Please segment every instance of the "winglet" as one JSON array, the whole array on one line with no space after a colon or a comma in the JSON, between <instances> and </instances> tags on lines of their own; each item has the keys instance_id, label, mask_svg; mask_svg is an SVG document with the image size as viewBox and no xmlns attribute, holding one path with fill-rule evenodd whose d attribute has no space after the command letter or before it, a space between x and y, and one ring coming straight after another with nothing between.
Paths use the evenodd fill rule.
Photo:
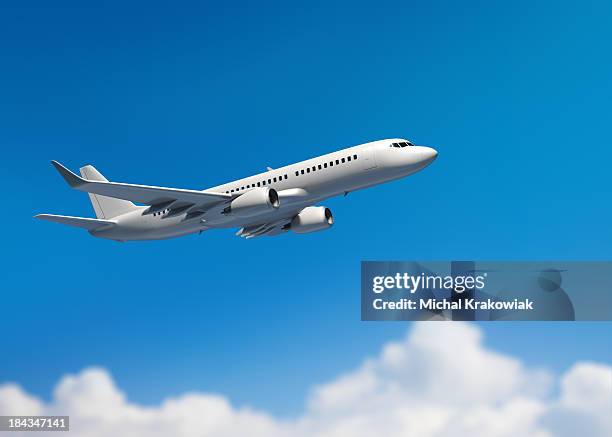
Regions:
<instances>
[{"instance_id":1,"label":"winglet","mask_svg":"<svg viewBox=\"0 0 612 437\"><path fill-rule=\"evenodd\" d=\"M53 159L51 162L61 175L71 187L76 188L86 183L86 181L68 169L58 162Z\"/></svg>"}]
</instances>

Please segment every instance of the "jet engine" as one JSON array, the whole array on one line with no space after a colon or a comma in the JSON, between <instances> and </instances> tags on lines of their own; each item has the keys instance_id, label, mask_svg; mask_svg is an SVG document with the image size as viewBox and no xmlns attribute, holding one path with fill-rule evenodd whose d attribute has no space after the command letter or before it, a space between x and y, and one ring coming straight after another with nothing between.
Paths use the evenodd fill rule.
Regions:
<instances>
[{"instance_id":1,"label":"jet engine","mask_svg":"<svg viewBox=\"0 0 612 437\"><path fill-rule=\"evenodd\" d=\"M290 229L294 232L300 234L313 232L330 228L333 224L333 216L331 210L325 207L315 207L311 206L305 208L291 220Z\"/></svg>"},{"instance_id":2,"label":"jet engine","mask_svg":"<svg viewBox=\"0 0 612 437\"><path fill-rule=\"evenodd\" d=\"M223 213L235 215L241 217L247 217L275 209L279 208L279 199L277 191L275 189L267 187L259 187L250 190L241 195L233 200L227 208L226 207Z\"/></svg>"}]
</instances>

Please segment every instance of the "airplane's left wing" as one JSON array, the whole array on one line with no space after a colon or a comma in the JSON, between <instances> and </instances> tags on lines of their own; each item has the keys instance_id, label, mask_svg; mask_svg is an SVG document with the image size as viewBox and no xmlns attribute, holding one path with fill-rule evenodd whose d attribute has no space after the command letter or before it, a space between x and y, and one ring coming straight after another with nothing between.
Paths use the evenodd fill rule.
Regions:
<instances>
[{"instance_id":1,"label":"airplane's left wing","mask_svg":"<svg viewBox=\"0 0 612 437\"><path fill-rule=\"evenodd\" d=\"M194 207L204 207L216 204L232 199L232 195L224 193L183 189L170 188L103 181L96 181L85 179L77 175L56 161L51 162L71 187L77 190L130 201L161 208L169 207L184 210Z\"/></svg>"}]
</instances>

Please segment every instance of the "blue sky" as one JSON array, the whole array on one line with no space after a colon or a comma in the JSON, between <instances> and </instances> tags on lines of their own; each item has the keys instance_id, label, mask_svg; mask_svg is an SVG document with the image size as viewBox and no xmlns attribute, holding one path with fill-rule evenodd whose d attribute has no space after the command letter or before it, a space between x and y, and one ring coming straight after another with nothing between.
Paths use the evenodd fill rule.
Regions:
<instances>
[{"instance_id":1,"label":"blue sky","mask_svg":"<svg viewBox=\"0 0 612 437\"><path fill-rule=\"evenodd\" d=\"M611 7L609 2L479 2L273 3L220 5L181 1L171 7L153 2L117 2L85 7L79 2L24 2L0 7L0 137L5 206L2 297L0 381L17 381L30 391L46 398L58 376L94 364L108 368L133 400L150 404L170 394L196 389L225 393L234 401L290 415L299 409L308 388L375 354L385 341L403 336L406 324L359 322L359 264L361 260L509 259L609 260L612 243L609 163L612 158L610 143L611 64L609 53ZM128 244L97 240L78 230L35 221L30 216L40 212L93 216L87 196L70 190L48 163L55 158L74 169L91 162L111 180L187 188L206 187L366 141L398 136L436 147L440 154L435 164L411 178L325 202L334 211L336 226L329 232L245 241L221 230L169 241ZM488 345L559 373L579 358L610 362L609 323L509 324L482 324Z\"/></svg>"}]
</instances>

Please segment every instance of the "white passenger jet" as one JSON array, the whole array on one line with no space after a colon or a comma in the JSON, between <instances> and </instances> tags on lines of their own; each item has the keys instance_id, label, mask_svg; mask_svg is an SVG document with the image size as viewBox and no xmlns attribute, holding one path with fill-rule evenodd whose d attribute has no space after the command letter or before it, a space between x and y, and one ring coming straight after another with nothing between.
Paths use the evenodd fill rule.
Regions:
<instances>
[{"instance_id":1,"label":"white passenger jet","mask_svg":"<svg viewBox=\"0 0 612 437\"><path fill-rule=\"evenodd\" d=\"M72 188L89 193L97 219L46 214L38 214L36 218L86 229L92 236L119 241L167 239L216 228L241 228L236 234L248 239L265 235L272 236L291 230L296 233L307 233L330 228L334 222L329 208L314 205L325 199L407 176L429 165L437 157L437 151L429 147L417 146L404 139L387 139L355 146L276 169L269 168L266 172L204 190L181 189L110 182L91 165L80 168L81 178L57 162L51 162Z\"/></svg>"}]
</instances>

